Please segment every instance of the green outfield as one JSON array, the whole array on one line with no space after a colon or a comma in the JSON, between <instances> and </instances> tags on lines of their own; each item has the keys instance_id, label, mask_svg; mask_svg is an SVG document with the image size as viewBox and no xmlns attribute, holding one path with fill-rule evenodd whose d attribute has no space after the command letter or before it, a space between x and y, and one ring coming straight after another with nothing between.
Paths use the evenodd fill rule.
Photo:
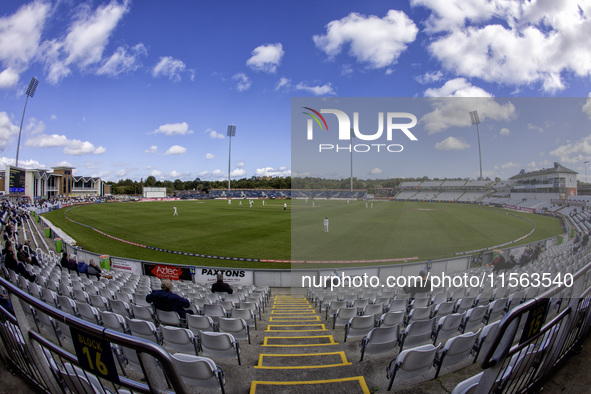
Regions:
<instances>
[{"instance_id":1,"label":"green outfield","mask_svg":"<svg viewBox=\"0 0 591 394\"><path fill-rule=\"evenodd\" d=\"M456 252L488 247L517 239L531 231L535 227L529 220L536 222L536 231L521 243L549 238L561 233L560 221L553 218L519 212L520 219L502 210L474 205L416 202L374 202L372 206L359 201L341 201L265 200L255 200L252 209L244 199L241 206L237 200L230 205L225 201L181 201L96 204L49 212L44 216L75 239L79 247L99 253L142 260L182 264L266 268L290 268L289 264L282 263L244 262L202 258L162 252L131 245L115 240L78 224L73 223L65 218L91 226L112 236L136 243L175 251L233 257L281 260L339 260L402 259L416 257L422 260L450 257ZM323 223L325 217L329 217L329 232L325 234ZM285 202L288 208L286 213L282 207ZM179 216L173 215L175 205Z\"/></svg>"}]
</instances>

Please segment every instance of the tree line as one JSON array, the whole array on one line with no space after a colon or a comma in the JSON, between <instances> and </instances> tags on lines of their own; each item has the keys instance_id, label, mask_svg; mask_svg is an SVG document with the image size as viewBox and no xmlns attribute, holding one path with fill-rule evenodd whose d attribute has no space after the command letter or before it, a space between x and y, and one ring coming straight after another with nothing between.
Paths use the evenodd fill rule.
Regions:
<instances>
[{"instance_id":1,"label":"tree line","mask_svg":"<svg viewBox=\"0 0 591 394\"><path fill-rule=\"evenodd\" d=\"M184 192L207 193L213 189L223 189L228 187L227 180L208 181L198 178L188 181L177 179L173 181L169 180L158 180L153 176L149 176L145 180L135 181L130 179L120 180L116 182L107 182L111 187L111 194L141 195L144 187L166 187L168 195ZM231 180L231 187L238 189L292 189L311 189L315 190L322 189L336 189L349 190L351 186L351 178L337 179L330 179L315 177L254 177ZM367 190L368 193L373 194L376 188L397 188L401 183L409 181L425 181L430 179L426 176L419 178L360 179L353 177L353 190ZM449 180L460 180L464 178L445 178Z\"/></svg>"}]
</instances>

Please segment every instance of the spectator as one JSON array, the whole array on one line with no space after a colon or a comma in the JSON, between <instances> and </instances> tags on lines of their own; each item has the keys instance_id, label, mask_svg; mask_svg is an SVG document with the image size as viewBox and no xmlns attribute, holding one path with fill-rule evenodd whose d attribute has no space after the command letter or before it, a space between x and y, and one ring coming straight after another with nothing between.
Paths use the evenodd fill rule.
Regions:
<instances>
[{"instance_id":1,"label":"spectator","mask_svg":"<svg viewBox=\"0 0 591 394\"><path fill-rule=\"evenodd\" d=\"M34 282L37 276L28 272L22 262L17 261L11 241L6 241L5 249L1 252L4 256L5 266L13 271L18 274L21 275L31 282Z\"/></svg>"},{"instance_id":2,"label":"spectator","mask_svg":"<svg viewBox=\"0 0 591 394\"><path fill-rule=\"evenodd\" d=\"M416 281L414 286L406 286L402 289L407 293L411 293L411 298L414 298L417 293L426 293L431 291L431 282L428 278L428 274L426 270L421 270L419 274L421 279Z\"/></svg>"},{"instance_id":3,"label":"spectator","mask_svg":"<svg viewBox=\"0 0 591 394\"><path fill-rule=\"evenodd\" d=\"M193 314L193 311L184 309L190 307L190 301L172 292L172 283L168 278L161 281L161 290L155 290L146 296L146 300L148 303L152 303L156 310L171 311L177 312L181 318L185 318L186 313Z\"/></svg>"},{"instance_id":4,"label":"spectator","mask_svg":"<svg viewBox=\"0 0 591 394\"><path fill-rule=\"evenodd\" d=\"M60 261L60 264L63 270L63 268L69 269L69 261L67 252L63 252L62 255L62 257Z\"/></svg>"},{"instance_id":5,"label":"spectator","mask_svg":"<svg viewBox=\"0 0 591 394\"><path fill-rule=\"evenodd\" d=\"M218 273L217 278L217 282L213 284L211 289L212 293L219 292L225 292L229 294L233 294L233 290L232 287L228 284L223 282L223 275Z\"/></svg>"}]
</instances>

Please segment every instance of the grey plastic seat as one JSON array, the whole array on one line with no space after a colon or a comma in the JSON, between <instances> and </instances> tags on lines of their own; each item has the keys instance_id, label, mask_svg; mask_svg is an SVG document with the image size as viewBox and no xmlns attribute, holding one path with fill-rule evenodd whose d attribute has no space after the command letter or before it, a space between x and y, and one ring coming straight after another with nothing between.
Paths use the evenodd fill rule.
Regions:
<instances>
[{"instance_id":1,"label":"grey plastic seat","mask_svg":"<svg viewBox=\"0 0 591 394\"><path fill-rule=\"evenodd\" d=\"M157 321L153 313L153 310L151 306L139 305L132 304L131 306L134 318L151 322L155 324L157 323Z\"/></svg>"},{"instance_id":2,"label":"grey plastic seat","mask_svg":"<svg viewBox=\"0 0 591 394\"><path fill-rule=\"evenodd\" d=\"M240 340L247 339L249 344L251 343L250 336L250 331L249 326L244 319L238 318L219 318L218 328L219 332L223 332L231 334L237 339Z\"/></svg>"},{"instance_id":3,"label":"grey plastic seat","mask_svg":"<svg viewBox=\"0 0 591 394\"><path fill-rule=\"evenodd\" d=\"M454 313L455 305L456 303L453 301L447 301L449 302L445 302L438 304L436 304L433 308L432 313L432 317L436 317L438 318L449 315Z\"/></svg>"},{"instance_id":4,"label":"grey plastic seat","mask_svg":"<svg viewBox=\"0 0 591 394\"><path fill-rule=\"evenodd\" d=\"M462 313L472 308L474 303L475 298L473 297L465 297L460 299L456 302L456 306L454 312L455 313Z\"/></svg>"},{"instance_id":5,"label":"grey plastic seat","mask_svg":"<svg viewBox=\"0 0 591 394\"><path fill-rule=\"evenodd\" d=\"M399 328L398 324L393 326L383 327L375 327L363 338L360 344L361 352L361 356L359 361L363 361L364 355L366 354L378 354L392 351L393 353L398 345L399 335Z\"/></svg>"},{"instance_id":6,"label":"grey plastic seat","mask_svg":"<svg viewBox=\"0 0 591 394\"><path fill-rule=\"evenodd\" d=\"M202 355L215 358L219 357L226 358L236 358L239 365L241 365L240 356L240 347L238 341L229 333L209 332L203 331L199 337Z\"/></svg>"},{"instance_id":7,"label":"grey plastic seat","mask_svg":"<svg viewBox=\"0 0 591 394\"><path fill-rule=\"evenodd\" d=\"M100 295L94 294L90 295L89 296L89 301L91 305L99 310L104 311L108 311L109 309L109 304L107 300L107 299Z\"/></svg>"},{"instance_id":8,"label":"grey plastic seat","mask_svg":"<svg viewBox=\"0 0 591 394\"><path fill-rule=\"evenodd\" d=\"M195 336L199 336L201 331L215 331L215 325L211 317L203 315L192 315L188 314L186 317L187 321L187 328L191 330Z\"/></svg>"},{"instance_id":9,"label":"grey plastic seat","mask_svg":"<svg viewBox=\"0 0 591 394\"><path fill-rule=\"evenodd\" d=\"M238 309L249 309L254 312L255 316L259 315L259 320L261 320L261 309L258 303L259 302L251 301L244 301L239 303L238 304ZM232 314L232 311L230 311L230 314Z\"/></svg>"},{"instance_id":10,"label":"grey plastic seat","mask_svg":"<svg viewBox=\"0 0 591 394\"><path fill-rule=\"evenodd\" d=\"M249 327L254 327L255 331L257 328L257 321L255 313L252 309L247 309L237 308L239 309L234 309L230 310L230 317L232 318L243 319Z\"/></svg>"},{"instance_id":11,"label":"grey plastic seat","mask_svg":"<svg viewBox=\"0 0 591 394\"><path fill-rule=\"evenodd\" d=\"M480 335L474 348L474 362L478 361L481 357L487 353L498 330L500 320L498 320L493 323L487 325L481 330Z\"/></svg>"},{"instance_id":12,"label":"grey plastic seat","mask_svg":"<svg viewBox=\"0 0 591 394\"><path fill-rule=\"evenodd\" d=\"M441 369L455 365L467 360L472 350L479 332L475 333L469 332L464 334L451 338L437 354L434 362L437 367L437 371L435 375L436 379L439 375Z\"/></svg>"},{"instance_id":13,"label":"grey plastic seat","mask_svg":"<svg viewBox=\"0 0 591 394\"><path fill-rule=\"evenodd\" d=\"M188 385L197 386L212 389L218 389L224 394L225 376L222 368L215 364L214 361L209 358L178 353L172 355L173 361L184 383Z\"/></svg>"},{"instance_id":14,"label":"grey plastic seat","mask_svg":"<svg viewBox=\"0 0 591 394\"><path fill-rule=\"evenodd\" d=\"M387 368L387 376L390 380L387 390L390 391L393 385L396 380L407 380L421 375L430 372L432 368L436 353L441 345L436 346L429 344L402 351L396 358L391 360ZM415 322L414 324L423 322Z\"/></svg>"},{"instance_id":15,"label":"grey plastic seat","mask_svg":"<svg viewBox=\"0 0 591 394\"><path fill-rule=\"evenodd\" d=\"M451 337L459 335L459 328L463 318L465 314L452 314L439 318L437 321L436 327L433 332L433 344L437 343L437 341L444 342Z\"/></svg>"},{"instance_id":16,"label":"grey plastic seat","mask_svg":"<svg viewBox=\"0 0 591 394\"><path fill-rule=\"evenodd\" d=\"M355 316L350 319L345 325L345 329L344 342L346 342L347 338L362 337L367 335L375 326L375 320L373 315L369 315L367 316Z\"/></svg>"},{"instance_id":17,"label":"grey plastic seat","mask_svg":"<svg viewBox=\"0 0 591 394\"><path fill-rule=\"evenodd\" d=\"M180 327L184 326L184 325L178 313L174 311L170 311L156 310L156 315L159 323L163 325Z\"/></svg>"},{"instance_id":18,"label":"grey plastic seat","mask_svg":"<svg viewBox=\"0 0 591 394\"><path fill-rule=\"evenodd\" d=\"M460 326L460 330L463 334L467 331L473 331L484 325L483 320L488 309L488 306L478 306L466 311L462 324Z\"/></svg>"},{"instance_id":19,"label":"grey plastic seat","mask_svg":"<svg viewBox=\"0 0 591 394\"><path fill-rule=\"evenodd\" d=\"M391 301L387 309L388 312L392 312L401 311L406 312L408 304L408 299L404 298L405 299L395 299Z\"/></svg>"},{"instance_id":20,"label":"grey plastic seat","mask_svg":"<svg viewBox=\"0 0 591 394\"><path fill-rule=\"evenodd\" d=\"M198 349L198 345L195 336L191 330L184 328L161 325L160 329L162 336L163 346L170 352L177 352L197 355Z\"/></svg>"},{"instance_id":21,"label":"grey plastic seat","mask_svg":"<svg viewBox=\"0 0 591 394\"><path fill-rule=\"evenodd\" d=\"M143 320L135 319L131 319L127 317L124 317L126 321L128 327L132 335L160 344L161 342L159 334L154 324Z\"/></svg>"},{"instance_id":22,"label":"grey plastic seat","mask_svg":"<svg viewBox=\"0 0 591 394\"><path fill-rule=\"evenodd\" d=\"M109 299L110 307L111 307L111 311L119 314L125 317L127 317L132 318L133 316L131 312L131 310L128 303L120 300L114 299Z\"/></svg>"},{"instance_id":23,"label":"grey plastic seat","mask_svg":"<svg viewBox=\"0 0 591 394\"><path fill-rule=\"evenodd\" d=\"M325 310L326 314L324 315L326 315L325 319L328 320L328 316L334 316L335 313L341 308L345 308L348 306L348 302L344 300L340 301L333 300L335 301L329 301L328 305Z\"/></svg>"},{"instance_id":24,"label":"grey plastic seat","mask_svg":"<svg viewBox=\"0 0 591 394\"><path fill-rule=\"evenodd\" d=\"M433 317L432 319L428 320L419 321L415 321L409 324L406 328L401 334L400 351L402 351L404 347L408 348L430 343L435 320Z\"/></svg>"},{"instance_id":25,"label":"grey plastic seat","mask_svg":"<svg viewBox=\"0 0 591 394\"><path fill-rule=\"evenodd\" d=\"M407 325L414 321L420 321L429 320L431 317L431 307L427 306L425 307L417 307L412 309L409 313L407 317L406 322Z\"/></svg>"},{"instance_id":26,"label":"grey plastic seat","mask_svg":"<svg viewBox=\"0 0 591 394\"><path fill-rule=\"evenodd\" d=\"M72 293L73 295L73 299L76 301L84 302L88 303L89 301L89 296L87 292L83 290L77 289L73 289Z\"/></svg>"},{"instance_id":27,"label":"grey plastic seat","mask_svg":"<svg viewBox=\"0 0 591 394\"><path fill-rule=\"evenodd\" d=\"M504 316L507 299L502 298L494 301L488 305L488 308L483 319L484 319L485 325L501 319Z\"/></svg>"},{"instance_id":28,"label":"grey plastic seat","mask_svg":"<svg viewBox=\"0 0 591 394\"><path fill-rule=\"evenodd\" d=\"M484 372L482 372L465 380L459 383L454 389L451 394L472 394L476 392L476 389L481 379Z\"/></svg>"},{"instance_id":29,"label":"grey plastic seat","mask_svg":"<svg viewBox=\"0 0 591 394\"><path fill-rule=\"evenodd\" d=\"M106 311L100 311L99 309L99 313L103 326L115 331L127 334L130 334L124 317L115 313Z\"/></svg>"},{"instance_id":30,"label":"grey plastic seat","mask_svg":"<svg viewBox=\"0 0 591 394\"><path fill-rule=\"evenodd\" d=\"M396 311L394 312L390 311L383 314L380 318L378 322L378 326L383 327L399 326L402 327L404 326L405 312L401 311Z\"/></svg>"},{"instance_id":31,"label":"grey plastic seat","mask_svg":"<svg viewBox=\"0 0 591 394\"><path fill-rule=\"evenodd\" d=\"M204 304L202 310L204 315L209 316L213 319L216 325L220 317L227 317L227 313L224 307L220 305L216 304Z\"/></svg>"},{"instance_id":32,"label":"grey plastic seat","mask_svg":"<svg viewBox=\"0 0 591 394\"><path fill-rule=\"evenodd\" d=\"M42 288L40 289L44 302L45 302L51 306L54 307L58 308L59 307L58 296L56 292L46 288Z\"/></svg>"},{"instance_id":33,"label":"grey plastic seat","mask_svg":"<svg viewBox=\"0 0 591 394\"><path fill-rule=\"evenodd\" d=\"M100 319L98 310L89 304L84 302L75 301L78 312L81 318L86 321L100 326Z\"/></svg>"},{"instance_id":34,"label":"grey plastic seat","mask_svg":"<svg viewBox=\"0 0 591 394\"><path fill-rule=\"evenodd\" d=\"M333 329L338 326L345 326L349 322L351 318L357 316L357 310L356 306L351 308L340 308L334 313L333 318Z\"/></svg>"},{"instance_id":35,"label":"grey plastic seat","mask_svg":"<svg viewBox=\"0 0 591 394\"><path fill-rule=\"evenodd\" d=\"M382 303L378 303L380 304L370 304L365 307L361 312L361 316L367 316L371 315L374 316L374 321L377 325L377 323L384 312L384 307Z\"/></svg>"},{"instance_id":36,"label":"grey plastic seat","mask_svg":"<svg viewBox=\"0 0 591 394\"><path fill-rule=\"evenodd\" d=\"M77 311L75 302L70 298L62 295L57 297L61 310L73 316L79 316Z\"/></svg>"}]
</instances>

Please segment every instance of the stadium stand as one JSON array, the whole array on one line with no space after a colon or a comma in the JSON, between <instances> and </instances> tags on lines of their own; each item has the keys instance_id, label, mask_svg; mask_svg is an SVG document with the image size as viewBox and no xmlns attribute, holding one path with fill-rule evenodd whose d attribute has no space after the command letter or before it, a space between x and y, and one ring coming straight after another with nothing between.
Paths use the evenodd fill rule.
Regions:
<instances>
[{"instance_id":1,"label":"stadium stand","mask_svg":"<svg viewBox=\"0 0 591 394\"><path fill-rule=\"evenodd\" d=\"M149 392L170 390L181 393L202 390L238 392L276 387L312 383L298 380L294 371L321 366L324 379L309 392L321 392L347 384L346 392L369 392L367 381L381 388L400 387L441 376L478 361L484 370L462 385L478 384L484 392L506 391L525 392L539 389L551 370L587 337L591 323L591 258L589 247L568 241L548 248L533 262L499 273L482 266L453 274L460 277L465 274L491 277L495 282L482 288L459 289L446 293L438 291L412 301L402 288L331 290L311 287L304 295L290 289L274 289L252 286L236 286L236 297L216 298L200 304L202 323L188 317L188 327L171 328L164 320L153 320L158 311L146 312L131 294L146 293L160 285L160 279L115 270L111 279L94 280L74 272L62 271L58 255L48 249L36 248L41 267L27 266L37 276L34 283L28 283L4 266L0 284L13 302L14 314L4 308L0 310L0 337L11 364L44 392L61 392L65 386L72 392ZM519 284L514 290L500 284L508 273L533 275L540 272L572 274L572 283L555 285L543 290ZM210 295L208 286L179 280L174 287L174 292L190 299L194 305ZM346 360L357 356L377 370L389 365L389 378L359 375L359 368ZM95 359L97 352L77 353L80 335L90 341L104 339L102 355ZM589 221L590 213L571 210L570 217L581 228ZM541 310L547 316L535 331L529 321L535 321ZM344 335L353 346L342 346L333 340ZM358 319L371 306L380 304L367 319ZM87 354L92 354L93 368L83 364ZM34 230L27 236L36 243L44 238L34 235ZM341 350L318 352L316 345ZM256 314L267 323L256 328ZM246 311L250 322L238 315L240 310ZM333 329L327 322L323 317L334 318ZM458 317L463 333L455 329ZM460 315L452 315L451 304ZM102 367L108 358L114 363ZM258 338L249 345L250 335ZM299 346L297 353L288 351ZM384 312L376 322L375 315ZM261 313L265 302L268 310ZM228 310L217 302L225 302Z\"/></svg>"}]
</instances>

